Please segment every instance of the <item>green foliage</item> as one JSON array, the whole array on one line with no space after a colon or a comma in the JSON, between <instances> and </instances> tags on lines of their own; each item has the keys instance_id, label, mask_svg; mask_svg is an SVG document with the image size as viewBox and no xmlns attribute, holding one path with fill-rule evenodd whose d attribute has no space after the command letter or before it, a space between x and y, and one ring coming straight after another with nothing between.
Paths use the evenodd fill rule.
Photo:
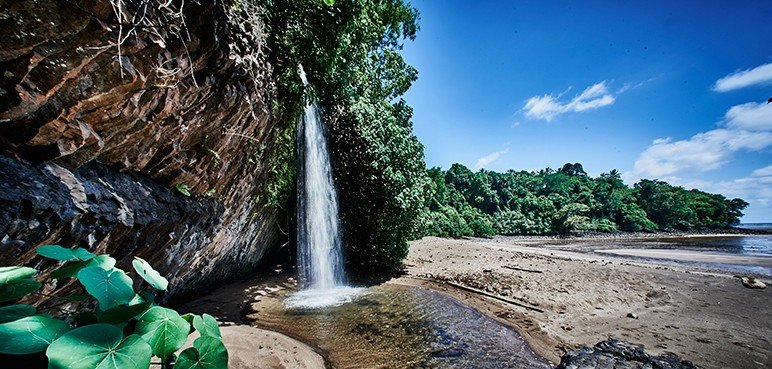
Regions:
<instances>
[{"instance_id":1,"label":"green foliage","mask_svg":"<svg viewBox=\"0 0 772 369\"><path fill-rule=\"evenodd\" d=\"M55 279L60 279L64 278L75 277L78 273L81 270L88 267L99 267L106 270L112 269L116 265L116 260L108 255L98 255L89 260L76 262L65 265L51 273L51 277Z\"/></svg>"},{"instance_id":2,"label":"green foliage","mask_svg":"<svg viewBox=\"0 0 772 369\"><path fill-rule=\"evenodd\" d=\"M89 369L93 368L106 369L145 369L149 367L151 356L151 348L142 338L134 334L124 337L122 330L111 324L94 324L75 329L65 334L55 341L51 343L46 352L49 362L49 369Z\"/></svg>"},{"instance_id":3,"label":"green foliage","mask_svg":"<svg viewBox=\"0 0 772 369\"><path fill-rule=\"evenodd\" d=\"M106 310L119 305L124 305L130 303L136 295L132 286L133 282L122 270L114 268L106 270L99 267L87 267L78 272L77 277L80 282L88 293L98 300L100 310Z\"/></svg>"},{"instance_id":4,"label":"green foliage","mask_svg":"<svg viewBox=\"0 0 772 369\"><path fill-rule=\"evenodd\" d=\"M175 366L175 369L217 369L227 367L228 357L226 349L221 340L210 336L202 336L194 341L193 346L182 351Z\"/></svg>"},{"instance_id":5,"label":"green foliage","mask_svg":"<svg viewBox=\"0 0 772 369\"><path fill-rule=\"evenodd\" d=\"M200 332L201 336L209 336L219 338L221 338L221 333L218 325L215 319L211 316L207 314L203 314L202 316L193 316L193 325L198 332Z\"/></svg>"},{"instance_id":6,"label":"green foliage","mask_svg":"<svg viewBox=\"0 0 772 369\"><path fill-rule=\"evenodd\" d=\"M189 332L190 325L184 318L183 320L176 311L159 306L154 306L145 312L140 318L137 323L135 333L140 335L150 346L154 355L164 359L181 347L185 342Z\"/></svg>"},{"instance_id":7,"label":"green foliage","mask_svg":"<svg viewBox=\"0 0 772 369\"><path fill-rule=\"evenodd\" d=\"M64 248L58 245L46 245L38 247L37 252L40 255L51 259L63 261L89 260L97 256L80 247L68 249L69 248Z\"/></svg>"},{"instance_id":8,"label":"green foliage","mask_svg":"<svg viewBox=\"0 0 772 369\"><path fill-rule=\"evenodd\" d=\"M31 278L37 273L37 270L30 268L18 266L12 266L10 267L0 267L0 303L14 301L30 293L38 290L43 284Z\"/></svg>"},{"instance_id":9,"label":"green foliage","mask_svg":"<svg viewBox=\"0 0 772 369\"><path fill-rule=\"evenodd\" d=\"M17 355L20 354L29 354L39 352L46 349L48 345L70 329L69 325L64 321L43 316L37 315L35 316L28 316L12 321L6 323L0 324L0 353Z\"/></svg>"},{"instance_id":10,"label":"green foliage","mask_svg":"<svg viewBox=\"0 0 772 369\"><path fill-rule=\"evenodd\" d=\"M650 231L660 229L700 227L727 227L737 223L747 203L740 199L729 200L720 195L706 193L698 190L688 190L659 181L642 180L631 188L624 184L618 171L614 170L594 178L589 177L580 163L567 163L558 172L548 168L537 172L514 172L499 173L482 170L475 173L460 164L455 164L445 172L438 168L427 169L427 175L431 181L431 188L421 220L423 225L422 234L449 237L490 235L494 233L509 235L560 234L581 231L614 232L619 230L630 231Z\"/></svg>"},{"instance_id":11,"label":"green foliage","mask_svg":"<svg viewBox=\"0 0 772 369\"><path fill-rule=\"evenodd\" d=\"M76 248L69 249L54 245L45 245L37 249L39 255L67 263L57 270L59 278L76 277L88 295L77 293L55 297L64 302L96 300L97 308L90 308L91 304L82 305L78 311L60 310L55 303L50 309L39 312L32 306L23 304L3 306L5 302L18 299L40 287L41 283L33 278L38 272L32 268L17 266L0 268L0 295L6 299L0 302L0 354L23 355L45 352L50 368L85 369L97 368L148 369L152 355L162 358L164 368L227 368L227 351L222 342L220 330L215 319L211 315L198 316L187 314L181 316L175 311L154 304L154 295L149 288L136 293L131 278L122 270L115 268L115 260L107 255L94 255L84 249ZM135 271L156 290L165 290L169 282L143 260L137 257L133 262ZM172 353L180 349L194 328L202 335L187 352L184 359L175 357ZM18 287L29 284L35 289Z\"/></svg>"},{"instance_id":12,"label":"green foliage","mask_svg":"<svg viewBox=\"0 0 772 369\"><path fill-rule=\"evenodd\" d=\"M424 171L423 148L412 132L412 109L399 98L417 77L417 70L406 64L399 53L403 40L415 38L418 15L416 10L401 0L372 1L364 0L337 1L331 7L319 1L274 0L269 3L267 15L272 32L271 47L277 59L273 62L280 77L280 95L287 102L285 112L295 113L289 118L293 124L299 115L303 97L315 96L323 107L335 182L339 190L341 220L345 229L344 240L348 261L357 266L395 266L407 255L407 241L417 235L419 228L418 220L430 185ZM303 66L315 91L305 91L297 75L298 64Z\"/></svg>"},{"instance_id":13,"label":"green foliage","mask_svg":"<svg viewBox=\"0 0 772 369\"><path fill-rule=\"evenodd\" d=\"M163 291L167 289L168 284L168 280L162 276L155 270L144 260L136 256L132 263L133 266L138 275L151 285L155 289Z\"/></svg>"},{"instance_id":14,"label":"green foliage","mask_svg":"<svg viewBox=\"0 0 772 369\"><path fill-rule=\"evenodd\" d=\"M181 183L177 183L179 184L175 185L176 190L185 196L191 196L191 194L187 185L188 184Z\"/></svg>"},{"instance_id":15,"label":"green foliage","mask_svg":"<svg viewBox=\"0 0 772 369\"><path fill-rule=\"evenodd\" d=\"M17 305L12 305L8 306L0 307L0 324L10 322L32 315L36 313L36 310L34 306L23 304L19 304Z\"/></svg>"}]
</instances>

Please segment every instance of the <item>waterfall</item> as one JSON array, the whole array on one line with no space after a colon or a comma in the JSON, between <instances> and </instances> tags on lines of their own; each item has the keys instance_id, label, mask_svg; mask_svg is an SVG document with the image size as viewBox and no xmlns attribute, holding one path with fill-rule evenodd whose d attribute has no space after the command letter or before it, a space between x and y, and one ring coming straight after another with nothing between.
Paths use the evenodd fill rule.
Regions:
<instances>
[{"instance_id":1,"label":"waterfall","mask_svg":"<svg viewBox=\"0 0 772 369\"><path fill-rule=\"evenodd\" d=\"M332 177L332 170L323 122L317 102L308 98L303 113L298 122L298 149L297 234L297 267L302 290L287 299L286 303L291 307L315 308L336 305L349 301L360 289L346 286L343 268L343 257L337 194ZM308 82L301 66L299 72L304 85L308 88Z\"/></svg>"},{"instance_id":2,"label":"waterfall","mask_svg":"<svg viewBox=\"0 0 772 369\"><path fill-rule=\"evenodd\" d=\"M338 215L338 206L337 193L333 183L331 167L324 128L317 103L313 101L307 101L303 114L298 121L298 153L300 162L298 176L297 241L298 268L302 287L314 289L327 289L344 284L342 245ZM305 87L309 85L301 66L300 74Z\"/></svg>"}]
</instances>

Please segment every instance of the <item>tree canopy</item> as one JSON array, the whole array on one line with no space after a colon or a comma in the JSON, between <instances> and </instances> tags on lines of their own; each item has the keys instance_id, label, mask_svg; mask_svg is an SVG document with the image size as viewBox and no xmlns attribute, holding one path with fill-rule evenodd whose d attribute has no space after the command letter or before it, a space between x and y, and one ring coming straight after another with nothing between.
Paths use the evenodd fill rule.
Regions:
<instances>
[{"instance_id":1,"label":"tree canopy","mask_svg":"<svg viewBox=\"0 0 772 369\"><path fill-rule=\"evenodd\" d=\"M446 171L436 168L427 169L427 174L431 180L431 194L422 217L424 234L447 237L529 234L561 234L576 231L647 231L704 227L719 228L737 224L747 203L741 199L728 199L721 195L686 189L660 181L643 179L631 188L624 184L618 171L614 169L595 178L589 177L580 163L567 163L559 170L545 169L537 172L513 171L502 173L484 170L473 172L461 164L454 164Z\"/></svg>"}]
</instances>

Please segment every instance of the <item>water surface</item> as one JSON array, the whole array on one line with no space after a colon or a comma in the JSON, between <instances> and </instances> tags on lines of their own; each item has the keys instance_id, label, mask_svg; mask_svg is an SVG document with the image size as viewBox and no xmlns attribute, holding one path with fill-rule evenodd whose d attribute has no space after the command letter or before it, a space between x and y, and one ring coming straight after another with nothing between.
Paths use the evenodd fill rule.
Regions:
<instances>
[{"instance_id":1,"label":"water surface","mask_svg":"<svg viewBox=\"0 0 772 369\"><path fill-rule=\"evenodd\" d=\"M282 298L267 298L260 302L256 325L276 330L320 348L335 368L393 368L551 368L546 362L536 356L517 332L442 293L417 287L389 284L369 288L349 302L336 307L317 309L302 309L288 308Z\"/></svg>"}]
</instances>

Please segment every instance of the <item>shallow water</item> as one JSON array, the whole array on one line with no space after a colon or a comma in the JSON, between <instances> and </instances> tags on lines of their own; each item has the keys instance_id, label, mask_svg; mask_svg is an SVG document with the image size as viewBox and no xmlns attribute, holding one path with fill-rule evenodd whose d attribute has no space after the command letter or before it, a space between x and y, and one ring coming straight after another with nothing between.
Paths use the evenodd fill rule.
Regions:
<instances>
[{"instance_id":1,"label":"shallow water","mask_svg":"<svg viewBox=\"0 0 772 369\"><path fill-rule=\"evenodd\" d=\"M548 364L533 353L520 335L514 330L505 326L448 296L438 292L416 287L386 284L366 289L347 303L334 307L316 309L288 308L284 298L265 298L260 303L256 324L261 327L274 329L320 348L335 368L492 368L551 368Z\"/></svg>"}]
</instances>

